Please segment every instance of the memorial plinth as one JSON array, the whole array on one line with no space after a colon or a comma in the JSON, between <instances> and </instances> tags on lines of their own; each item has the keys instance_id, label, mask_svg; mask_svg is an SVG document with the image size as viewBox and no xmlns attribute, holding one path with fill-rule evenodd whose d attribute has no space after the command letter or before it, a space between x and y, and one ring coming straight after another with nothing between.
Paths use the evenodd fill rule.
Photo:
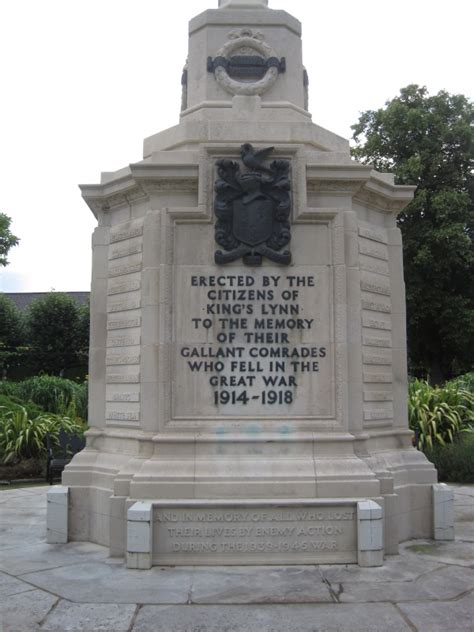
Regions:
<instances>
[{"instance_id":1,"label":"memorial plinth","mask_svg":"<svg viewBox=\"0 0 474 632\"><path fill-rule=\"evenodd\" d=\"M82 186L83 197L99 221L93 237L89 425L86 447L64 471L63 484L69 488L69 538L108 545L113 556L127 553L127 512L138 500L148 504L146 521L135 515L133 528L152 544L151 561L158 564L281 563L355 562L369 559L372 552L396 553L399 541L432 535L432 487L437 475L422 453L412 448L407 419L405 308L401 240L395 217L412 198L413 189L350 159L349 142L313 124L307 108L307 74L302 64L300 23L285 12L269 9L264 1L227 0L190 21L188 61L183 76L182 112L179 125L144 140L144 160L114 173L104 173L100 184ZM132 543L135 562L148 553Z\"/></svg>"}]
</instances>

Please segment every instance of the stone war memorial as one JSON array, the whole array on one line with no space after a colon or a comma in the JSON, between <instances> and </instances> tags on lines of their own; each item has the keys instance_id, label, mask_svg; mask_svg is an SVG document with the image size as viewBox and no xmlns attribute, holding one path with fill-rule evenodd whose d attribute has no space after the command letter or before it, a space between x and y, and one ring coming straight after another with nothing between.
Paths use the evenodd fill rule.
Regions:
<instances>
[{"instance_id":1,"label":"stone war memorial","mask_svg":"<svg viewBox=\"0 0 474 632\"><path fill-rule=\"evenodd\" d=\"M412 432L408 429L405 306L401 240L395 217L412 199L413 187L395 185L393 177L351 160L348 141L312 123L307 107L308 76L302 62L301 24L285 11L271 9L265 0L224 0L189 23L189 55L182 77L183 92L180 124L144 140L144 160L102 175L100 184L81 186L83 197L99 222L93 236L89 426L87 445L64 470L62 485L49 493L48 541L84 540L106 545L112 556L125 556L131 568L148 568L152 565L188 565L357 563L363 566L381 566L385 554L397 554L399 542L417 537L453 538L451 491L438 483L435 468L412 445Z\"/></svg>"}]
</instances>

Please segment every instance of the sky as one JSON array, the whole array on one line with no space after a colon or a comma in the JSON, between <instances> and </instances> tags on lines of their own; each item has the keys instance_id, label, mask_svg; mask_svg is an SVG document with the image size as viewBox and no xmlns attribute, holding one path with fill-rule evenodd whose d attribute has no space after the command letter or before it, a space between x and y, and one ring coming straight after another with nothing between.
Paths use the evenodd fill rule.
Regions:
<instances>
[{"instance_id":1,"label":"sky","mask_svg":"<svg viewBox=\"0 0 474 632\"><path fill-rule=\"evenodd\" d=\"M187 21L208 8L218 8L215 0L0 0L0 211L12 218L11 231L22 240L10 253L8 266L0 271L0 292L78 291L90 289L91 260L90 237L97 222L80 195L78 183L98 183L101 171L113 171L141 159L143 138L179 123L181 73L187 54ZM310 108L314 122L348 139L361 111L380 108L410 82L426 86L432 95L442 89L473 97L472 46L473 4L467 0L325 0L269 0L269 8L286 10L303 23L303 54L310 81Z\"/></svg>"}]
</instances>

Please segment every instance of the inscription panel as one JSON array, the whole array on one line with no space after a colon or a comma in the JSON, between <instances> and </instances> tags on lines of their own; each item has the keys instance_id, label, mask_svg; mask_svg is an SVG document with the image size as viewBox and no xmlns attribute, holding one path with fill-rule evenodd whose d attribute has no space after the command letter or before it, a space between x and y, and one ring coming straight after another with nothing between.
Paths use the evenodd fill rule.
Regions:
<instances>
[{"instance_id":1,"label":"inscription panel","mask_svg":"<svg viewBox=\"0 0 474 632\"><path fill-rule=\"evenodd\" d=\"M111 409L107 407L106 416L107 421L121 422L125 423L130 422L138 422L140 418L139 410L130 411L130 410L123 411L121 410Z\"/></svg>"},{"instance_id":2,"label":"inscription panel","mask_svg":"<svg viewBox=\"0 0 474 632\"><path fill-rule=\"evenodd\" d=\"M106 382L109 384L138 384L140 381L140 374L137 370L137 372L117 373L108 373L106 376Z\"/></svg>"},{"instance_id":3,"label":"inscription panel","mask_svg":"<svg viewBox=\"0 0 474 632\"><path fill-rule=\"evenodd\" d=\"M388 262L377 259L371 257L366 255L360 254L360 266L361 270L387 276L389 275L389 267Z\"/></svg>"},{"instance_id":4,"label":"inscription panel","mask_svg":"<svg viewBox=\"0 0 474 632\"><path fill-rule=\"evenodd\" d=\"M391 292L388 278L382 275L361 271L361 289L364 291L376 294L382 294L380 295L390 296Z\"/></svg>"},{"instance_id":5,"label":"inscription panel","mask_svg":"<svg viewBox=\"0 0 474 632\"><path fill-rule=\"evenodd\" d=\"M384 313L389 314L391 313L391 304L389 299L384 299L375 297L372 295L363 294L362 303L362 307L364 310Z\"/></svg>"},{"instance_id":6,"label":"inscription panel","mask_svg":"<svg viewBox=\"0 0 474 632\"><path fill-rule=\"evenodd\" d=\"M364 239L359 239L359 253L378 259L385 261L388 261L388 248L384 245L377 242L371 241Z\"/></svg>"},{"instance_id":7,"label":"inscription panel","mask_svg":"<svg viewBox=\"0 0 474 632\"><path fill-rule=\"evenodd\" d=\"M130 255L142 253L142 243L140 238L135 240L129 240L120 243L116 245L112 245L109 249L109 260L119 259Z\"/></svg>"},{"instance_id":8,"label":"inscription panel","mask_svg":"<svg viewBox=\"0 0 474 632\"><path fill-rule=\"evenodd\" d=\"M364 369L363 376L364 385L368 385L363 391L364 407L364 426L390 425L393 418L392 363L391 341L392 317L391 292L388 259L388 242L386 230L365 225L359 225L359 246L361 275L360 280L362 316L362 361Z\"/></svg>"},{"instance_id":9,"label":"inscription panel","mask_svg":"<svg viewBox=\"0 0 474 632\"><path fill-rule=\"evenodd\" d=\"M386 230L382 229L375 229L372 227L362 226L362 224L359 228L359 235L364 238L369 240L378 242L383 244L387 244L388 240Z\"/></svg>"},{"instance_id":10,"label":"inscription panel","mask_svg":"<svg viewBox=\"0 0 474 632\"><path fill-rule=\"evenodd\" d=\"M357 560L356 511L355 503L343 503L335 505L253 506L210 506L204 507L154 506L154 563L179 565L196 564L275 564L287 562L298 563L322 563L327 560L342 563L351 563Z\"/></svg>"},{"instance_id":11,"label":"inscription panel","mask_svg":"<svg viewBox=\"0 0 474 632\"><path fill-rule=\"evenodd\" d=\"M143 220L135 220L133 221L127 222L114 227L110 231L110 242L111 244L141 236L143 233Z\"/></svg>"},{"instance_id":12,"label":"inscription panel","mask_svg":"<svg viewBox=\"0 0 474 632\"><path fill-rule=\"evenodd\" d=\"M107 330L115 330L136 328L140 327L141 323L141 317L139 316L128 318L108 318L107 325Z\"/></svg>"},{"instance_id":13,"label":"inscription panel","mask_svg":"<svg viewBox=\"0 0 474 632\"><path fill-rule=\"evenodd\" d=\"M298 273L287 267L267 266L248 272L248 268L229 266L225 268L180 266L176 272L173 300L177 306L174 327L172 398L174 419L194 419L221 416L268 418L272 420L279 417L332 418L335 414L334 344L331 267L327 266L298 266Z\"/></svg>"},{"instance_id":14,"label":"inscription panel","mask_svg":"<svg viewBox=\"0 0 474 632\"><path fill-rule=\"evenodd\" d=\"M118 334L114 334L110 333L107 337L107 347L116 348L126 347L133 346L138 346L140 343L140 331L134 331L126 334L120 335L120 331Z\"/></svg>"},{"instance_id":15,"label":"inscription panel","mask_svg":"<svg viewBox=\"0 0 474 632\"><path fill-rule=\"evenodd\" d=\"M143 239L143 220L133 220L113 227L110 232L110 244L108 253L109 263L109 276L107 290L107 345L106 365L107 369L106 380L106 425L111 426L140 426L140 386L141 298L141 280Z\"/></svg>"},{"instance_id":16,"label":"inscription panel","mask_svg":"<svg viewBox=\"0 0 474 632\"><path fill-rule=\"evenodd\" d=\"M388 420L393 418L393 407L386 408L370 409L364 408L364 420L368 421L381 420Z\"/></svg>"},{"instance_id":17,"label":"inscription panel","mask_svg":"<svg viewBox=\"0 0 474 632\"><path fill-rule=\"evenodd\" d=\"M107 355L106 360L106 366L123 365L135 365L140 363L140 354L138 350L136 353L124 354L111 353Z\"/></svg>"},{"instance_id":18,"label":"inscription panel","mask_svg":"<svg viewBox=\"0 0 474 632\"><path fill-rule=\"evenodd\" d=\"M111 261L109 265L109 277L118 277L122 276L136 273L141 271L142 267L142 260L140 255L134 255L127 258L128 259L125 263L121 259L117 264L115 261Z\"/></svg>"},{"instance_id":19,"label":"inscription panel","mask_svg":"<svg viewBox=\"0 0 474 632\"><path fill-rule=\"evenodd\" d=\"M372 329L386 331L392 330L391 319L368 314L362 314L362 325L368 329Z\"/></svg>"},{"instance_id":20,"label":"inscription panel","mask_svg":"<svg viewBox=\"0 0 474 632\"><path fill-rule=\"evenodd\" d=\"M140 290L141 284L137 274L137 278L132 278L123 280L119 278L113 280L109 282L108 291L108 295L122 294L135 291Z\"/></svg>"},{"instance_id":21,"label":"inscription panel","mask_svg":"<svg viewBox=\"0 0 474 632\"><path fill-rule=\"evenodd\" d=\"M108 312L113 313L118 312L135 310L140 308L140 297L136 297L126 300L109 300L107 307Z\"/></svg>"},{"instance_id":22,"label":"inscription panel","mask_svg":"<svg viewBox=\"0 0 474 632\"><path fill-rule=\"evenodd\" d=\"M107 391L107 401L112 402L140 402L140 395L139 391L125 391L127 392L111 391L113 392Z\"/></svg>"}]
</instances>

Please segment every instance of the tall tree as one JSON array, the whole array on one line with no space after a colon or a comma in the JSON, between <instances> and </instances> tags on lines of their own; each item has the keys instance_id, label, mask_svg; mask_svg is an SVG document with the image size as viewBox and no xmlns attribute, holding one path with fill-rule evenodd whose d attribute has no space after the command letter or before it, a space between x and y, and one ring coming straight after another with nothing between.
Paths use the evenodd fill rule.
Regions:
<instances>
[{"instance_id":1,"label":"tall tree","mask_svg":"<svg viewBox=\"0 0 474 632\"><path fill-rule=\"evenodd\" d=\"M4 214L5 213L0 213L0 266L5 267L8 263L7 257L10 249L19 243L19 239L14 235L10 231L11 218Z\"/></svg>"},{"instance_id":2,"label":"tall tree","mask_svg":"<svg viewBox=\"0 0 474 632\"><path fill-rule=\"evenodd\" d=\"M0 368L2 377L6 377L9 368L17 365L20 361L23 354L24 336L24 330L22 314L13 302L3 294L0 294Z\"/></svg>"},{"instance_id":3,"label":"tall tree","mask_svg":"<svg viewBox=\"0 0 474 632\"><path fill-rule=\"evenodd\" d=\"M32 301L26 312L26 325L28 340L30 348L30 359L36 371L42 371L49 374L63 375L66 370L87 364L87 354L84 358L84 350L85 328L83 311L71 297L61 293L52 292L45 297Z\"/></svg>"},{"instance_id":4,"label":"tall tree","mask_svg":"<svg viewBox=\"0 0 474 632\"><path fill-rule=\"evenodd\" d=\"M474 106L464 95L452 95L444 91L430 97L425 87L410 85L400 90L400 95L387 102L384 108L363 112L358 122L352 126L355 145L352 151L354 157L362 163L371 164L379 171L394 171L396 184L416 185L415 198L398 218L404 241L404 262L407 299L408 349L411 371L420 375L427 374L433 382L438 383L451 376L472 369L474 356L474 184L471 164L473 156L472 129L474 118Z\"/></svg>"}]
</instances>

